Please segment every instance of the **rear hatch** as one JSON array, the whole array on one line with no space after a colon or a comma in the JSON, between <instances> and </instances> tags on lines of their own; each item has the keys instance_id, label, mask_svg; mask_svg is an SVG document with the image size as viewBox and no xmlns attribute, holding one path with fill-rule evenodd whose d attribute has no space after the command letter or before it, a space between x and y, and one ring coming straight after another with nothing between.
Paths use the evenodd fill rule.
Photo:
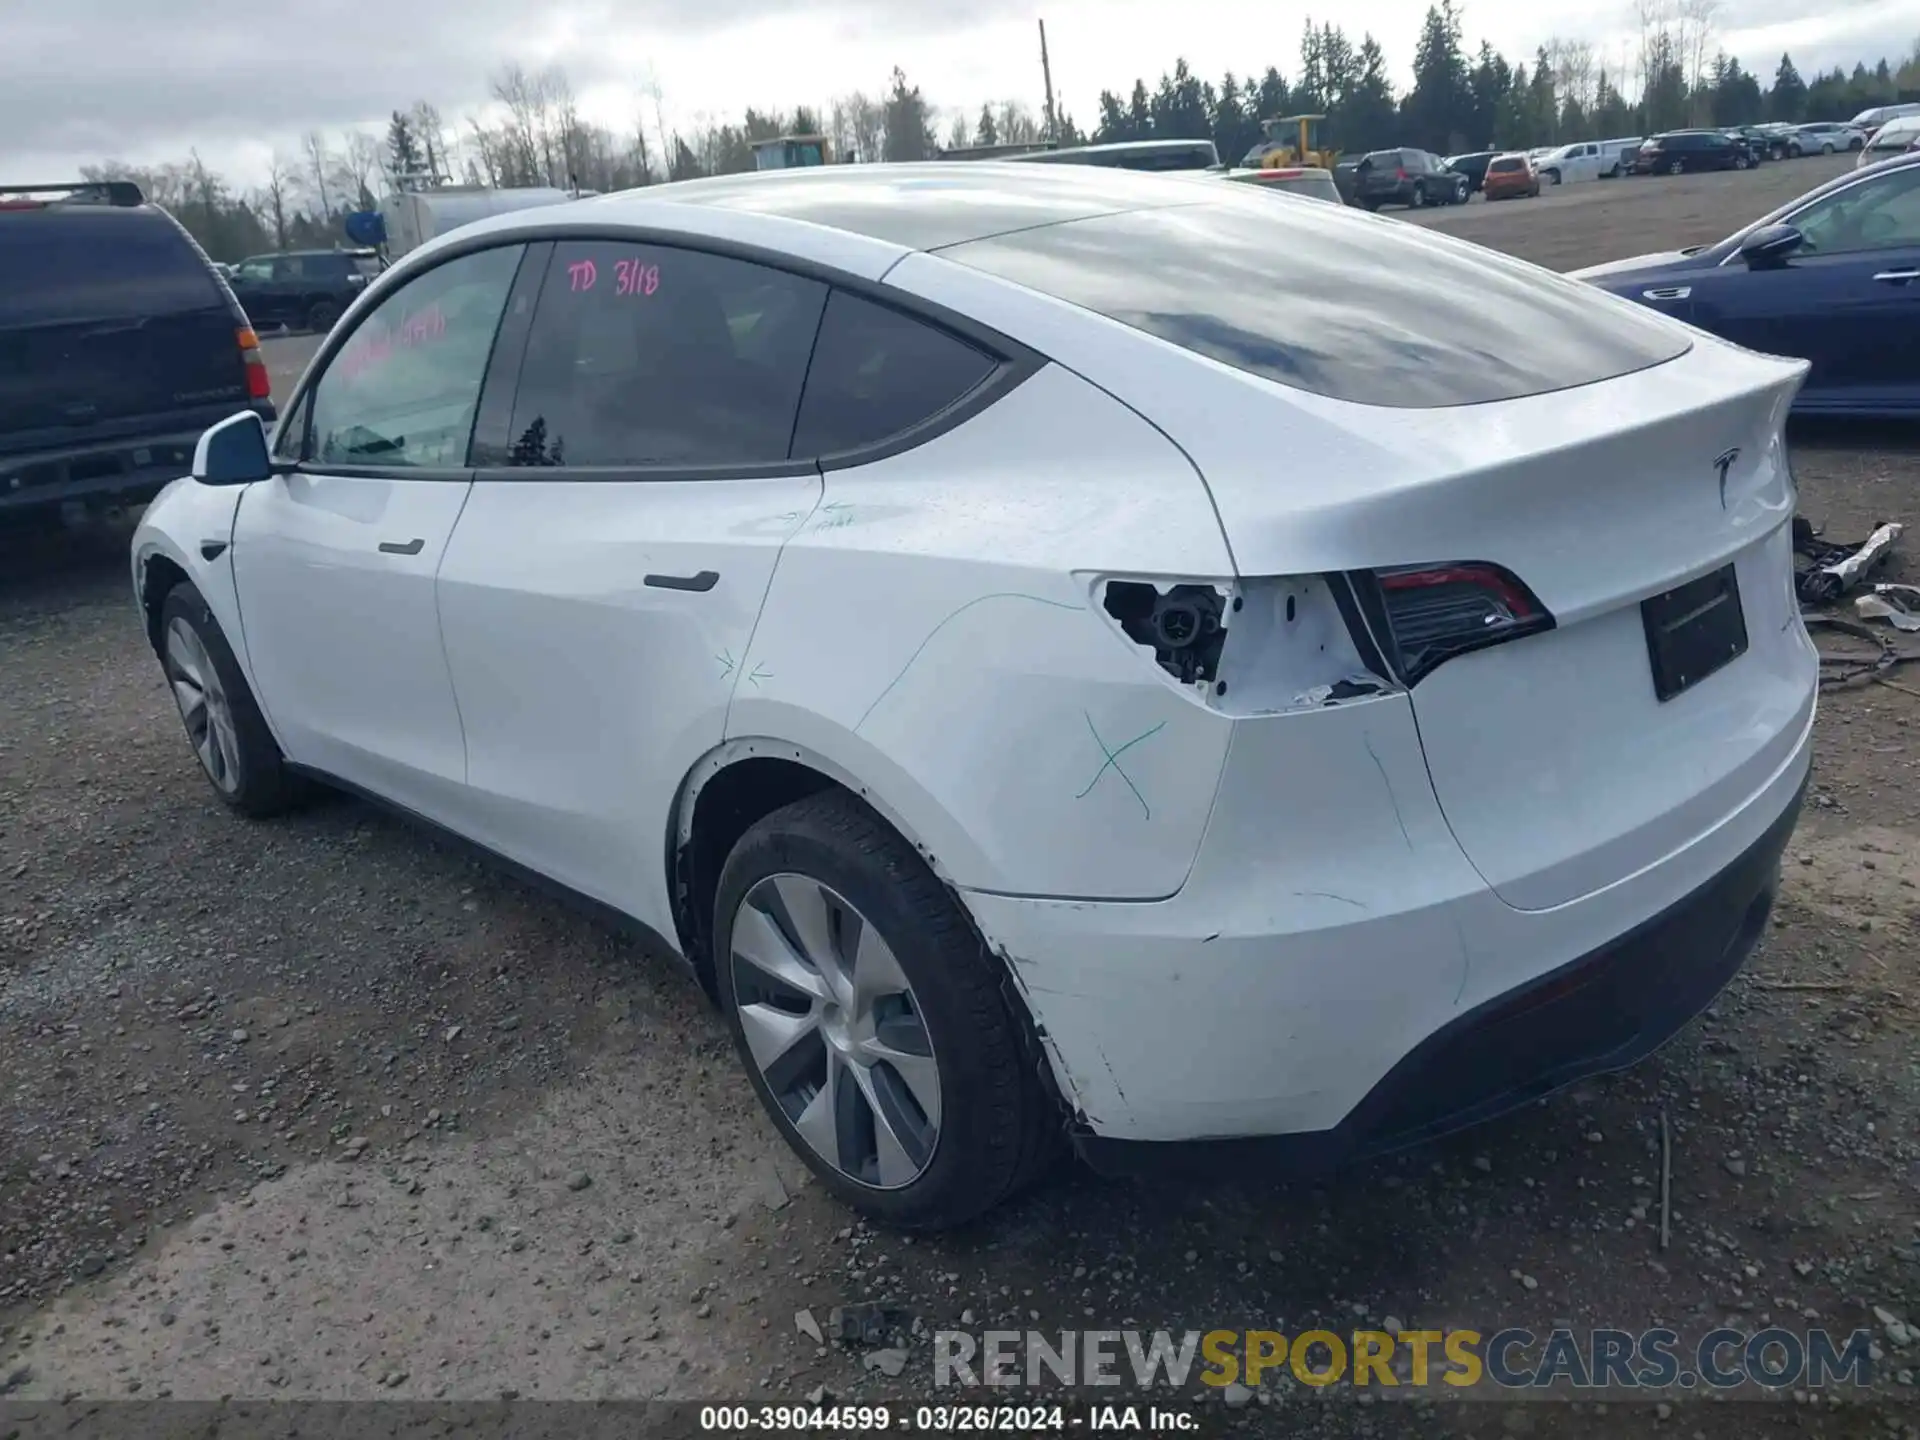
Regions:
<instances>
[{"instance_id":1,"label":"rear hatch","mask_svg":"<svg viewBox=\"0 0 1920 1440\"><path fill-rule=\"evenodd\" d=\"M1396 189L1407 179L1404 162L1397 152L1386 152L1369 157L1373 163L1360 173L1360 189L1362 193L1385 193Z\"/></svg>"},{"instance_id":2,"label":"rear hatch","mask_svg":"<svg viewBox=\"0 0 1920 1440\"><path fill-rule=\"evenodd\" d=\"M167 216L154 210L87 204L55 204L0 212L0 453L53 448L141 429L164 430L175 416L190 427L202 421L196 411L248 403L248 376L236 330L245 325L201 253Z\"/></svg>"},{"instance_id":3,"label":"rear hatch","mask_svg":"<svg viewBox=\"0 0 1920 1440\"><path fill-rule=\"evenodd\" d=\"M945 252L961 262L1070 301L1218 362L1210 371L1183 371L1102 331L1096 353L1080 354L1063 331L1048 339L1053 353L1161 422L1203 473L1242 577L1333 576L1349 588L1348 627L1378 673L1407 686L1437 796L1459 843L1494 891L1517 909L1547 909L1596 891L1700 837L1756 793L1792 755L1811 719L1818 665L1791 593L1792 486L1781 429L1807 365L1729 347L1593 288L1436 233L1309 207L1223 207L1203 217L1185 209L1111 216L976 242ZM1286 283L1271 283L1271 255L1286 254Z\"/></svg>"}]
</instances>

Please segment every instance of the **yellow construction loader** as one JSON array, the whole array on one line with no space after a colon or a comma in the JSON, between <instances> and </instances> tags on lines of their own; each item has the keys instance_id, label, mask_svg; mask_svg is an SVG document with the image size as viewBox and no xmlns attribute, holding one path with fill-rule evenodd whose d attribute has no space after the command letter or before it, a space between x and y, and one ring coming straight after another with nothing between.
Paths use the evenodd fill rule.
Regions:
<instances>
[{"instance_id":1,"label":"yellow construction loader","mask_svg":"<svg viewBox=\"0 0 1920 1440\"><path fill-rule=\"evenodd\" d=\"M1264 119L1259 123L1264 141L1240 163L1247 168L1316 167L1332 171L1341 153L1337 147L1322 145L1319 127L1327 117L1318 113Z\"/></svg>"}]
</instances>

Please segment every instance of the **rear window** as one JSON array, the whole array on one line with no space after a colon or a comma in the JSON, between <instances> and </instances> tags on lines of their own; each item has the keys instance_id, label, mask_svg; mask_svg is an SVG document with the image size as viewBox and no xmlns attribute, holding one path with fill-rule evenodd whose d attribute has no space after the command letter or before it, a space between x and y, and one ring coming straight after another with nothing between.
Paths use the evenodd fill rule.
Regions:
<instances>
[{"instance_id":1,"label":"rear window","mask_svg":"<svg viewBox=\"0 0 1920 1440\"><path fill-rule=\"evenodd\" d=\"M1661 320L1494 252L1460 249L1412 230L1316 207L1262 205L1236 200L1116 214L1007 234L944 249L944 257L1074 304L1251 375L1338 400L1398 408L1432 408L1498 401L1594 383L1672 360L1690 349L1690 341Z\"/></svg>"},{"instance_id":2,"label":"rear window","mask_svg":"<svg viewBox=\"0 0 1920 1440\"><path fill-rule=\"evenodd\" d=\"M1490 163L1488 168L1490 172L1501 173L1515 172L1524 170L1526 162L1519 158L1496 160Z\"/></svg>"},{"instance_id":3,"label":"rear window","mask_svg":"<svg viewBox=\"0 0 1920 1440\"><path fill-rule=\"evenodd\" d=\"M0 211L0 327L70 319L124 319L224 307L224 300L203 256L189 238L161 211L73 205L35 210Z\"/></svg>"}]
</instances>

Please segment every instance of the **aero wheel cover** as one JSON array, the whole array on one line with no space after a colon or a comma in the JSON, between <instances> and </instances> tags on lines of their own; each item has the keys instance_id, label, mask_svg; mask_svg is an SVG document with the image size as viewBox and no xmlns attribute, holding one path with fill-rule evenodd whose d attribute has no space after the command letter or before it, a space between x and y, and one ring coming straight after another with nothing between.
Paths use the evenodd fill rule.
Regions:
<instances>
[{"instance_id":1,"label":"aero wheel cover","mask_svg":"<svg viewBox=\"0 0 1920 1440\"><path fill-rule=\"evenodd\" d=\"M938 1147L942 1104L940 1079L931 1039L910 983L886 939L851 903L820 881L785 872L758 881L746 894L733 919L730 962L735 1010L747 1050L774 1102L809 1149L845 1177L875 1190L901 1190L924 1174Z\"/></svg>"},{"instance_id":2,"label":"aero wheel cover","mask_svg":"<svg viewBox=\"0 0 1920 1440\"><path fill-rule=\"evenodd\" d=\"M236 793L239 783L239 746L230 704L211 659L198 634L184 618L176 617L168 624L163 666L192 746L210 780L224 795Z\"/></svg>"}]
</instances>

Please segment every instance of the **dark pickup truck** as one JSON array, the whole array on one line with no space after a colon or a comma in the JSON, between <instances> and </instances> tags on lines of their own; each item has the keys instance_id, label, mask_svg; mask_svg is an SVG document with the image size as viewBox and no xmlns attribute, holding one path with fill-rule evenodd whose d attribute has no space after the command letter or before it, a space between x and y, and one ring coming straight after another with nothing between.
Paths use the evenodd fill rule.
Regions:
<instances>
[{"instance_id":1,"label":"dark pickup truck","mask_svg":"<svg viewBox=\"0 0 1920 1440\"><path fill-rule=\"evenodd\" d=\"M252 408L270 423L274 418L268 373L247 316L208 256L172 216L148 202L131 182L0 187L0 417L0 527L47 519L81 520L89 512L141 504L188 469L201 431L241 409Z\"/></svg>"}]
</instances>

